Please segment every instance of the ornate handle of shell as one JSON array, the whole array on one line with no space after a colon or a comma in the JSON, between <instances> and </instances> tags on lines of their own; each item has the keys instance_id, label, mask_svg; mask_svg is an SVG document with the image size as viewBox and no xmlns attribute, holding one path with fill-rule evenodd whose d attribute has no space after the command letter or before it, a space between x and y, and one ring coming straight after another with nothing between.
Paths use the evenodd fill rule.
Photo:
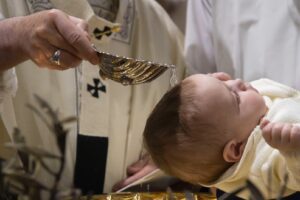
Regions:
<instances>
[{"instance_id":1,"label":"ornate handle of shell","mask_svg":"<svg viewBox=\"0 0 300 200\"><path fill-rule=\"evenodd\" d=\"M100 60L99 69L100 67L99 73L102 78L108 78L115 81L123 84L124 85L132 85L144 83L149 82L155 79L165 72L169 67L172 71L172 77L176 79L175 65L162 64L141 60L134 59L132 58L128 58L97 51Z\"/></svg>"}]
</instances>

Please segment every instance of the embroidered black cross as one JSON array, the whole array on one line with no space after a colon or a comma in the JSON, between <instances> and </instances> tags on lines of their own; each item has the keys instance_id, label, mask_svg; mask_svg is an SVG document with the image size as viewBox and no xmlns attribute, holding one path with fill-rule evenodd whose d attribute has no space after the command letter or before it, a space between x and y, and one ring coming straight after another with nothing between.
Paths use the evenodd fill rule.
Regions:
<instances>
[{"instance_id":1,"label":"embroidered black cross","mask_svg":"<svg viewBox=\"0 0 300 200\"><path fill-rule=\"evenodd\" d=\"M103 35L110 36L112 33L111 28L107 26L105 26L103 30L101 30L97 28L94 29L93 33L95 37L99 40L101 40L101 39Z\"/></svg>"},{"instance_id":2,"label":"embroidered black cross","mask_svg":"<svg viewBox=\"0 0 300 200\"><path fill-rule=\"evenodd\" d=\"M106 86L99 80L101 79L95 78L93 79L94 85L87 84L87 91L89 91L92 96L96 98L99 98L99 91L101 91L105 93L106 93Z\"/></svg>"}]
</instances>

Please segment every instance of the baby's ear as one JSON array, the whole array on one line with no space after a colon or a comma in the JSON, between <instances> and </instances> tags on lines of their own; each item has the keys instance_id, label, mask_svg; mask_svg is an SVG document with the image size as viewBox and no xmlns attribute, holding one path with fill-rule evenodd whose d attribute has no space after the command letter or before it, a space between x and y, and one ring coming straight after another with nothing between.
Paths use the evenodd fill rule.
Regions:
<instances>
[{"instance_id":1,"label":"baby's ear","mask_svg":"<svg viewBox=\"0 0 300 200\"><path fill-rule=\"evenodd\" d=\"M230 140L225 146L223 150L223 157L226 162L233 163L237 162L241 159L244 149L246 142L239 142L235 140Z\"/></svg>"}]
</instances>

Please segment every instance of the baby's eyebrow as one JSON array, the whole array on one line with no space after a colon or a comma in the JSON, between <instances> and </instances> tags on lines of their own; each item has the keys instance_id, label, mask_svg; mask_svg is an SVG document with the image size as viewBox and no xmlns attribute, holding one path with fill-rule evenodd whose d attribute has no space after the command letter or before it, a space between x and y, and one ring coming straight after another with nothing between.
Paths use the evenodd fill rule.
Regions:
<instances>
[{"instance_id":1,"label":"baby's eyebrow","mask_svg":"<svg viewBox=\"0 0 300 200\"><path fill-rule=\"evenodd\" d=\"M232 92L228 85L227 85L224 83L222 83L228 91L229 92L231 93Z\"/></svg>"},{"instance_id":2,"label":"baby's eyebrow","mask_svg":"<svg viewBox=\"0 0 300 200\"><path fill-rule=\"evenodd\" d=\"M239 104L237 98L234 94L231 93L233 92L229 87L229 86L224 83L225 88L229 91L227 92L230 92L233 97L234 104L236 105L238 111L239 113Z\"/></svg>"}]
</instances>

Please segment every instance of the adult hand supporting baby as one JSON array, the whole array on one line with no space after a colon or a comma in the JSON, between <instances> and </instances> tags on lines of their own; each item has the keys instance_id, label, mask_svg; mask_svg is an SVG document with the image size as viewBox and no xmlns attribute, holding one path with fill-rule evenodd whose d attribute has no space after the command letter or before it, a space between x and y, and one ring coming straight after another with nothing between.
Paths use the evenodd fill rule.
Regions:
<instances>
[{"instance_id":1,"label":"adult hand supporting baby","mask_svg":"<svg viewBox=\"0 0 300 200\"><path fill-rule=\"evenodd\" d=\"M127 168L127 177L124 179L120 181L113 186L112 191L117 191L122 188L145 176L153 171L157 168L153 162L149 154L145 154L145 155L140 158L142 159L140 159L129 166Z\"/></svg>"},{"instance_id":2,"label":"adult hand supporting baby","mask_svg":"<svg viewBox=\"0 0 300 200\"><path fill-rule=\"evenodd\" d=\"M271 122L267 119L263 119L260 124L260 126L262 130L262 134L265 140L270 146L279 150L283 152L286 152L299 151L300 147L300 126L295 125L288 123Z\"/></svg>"}]
</instances>

